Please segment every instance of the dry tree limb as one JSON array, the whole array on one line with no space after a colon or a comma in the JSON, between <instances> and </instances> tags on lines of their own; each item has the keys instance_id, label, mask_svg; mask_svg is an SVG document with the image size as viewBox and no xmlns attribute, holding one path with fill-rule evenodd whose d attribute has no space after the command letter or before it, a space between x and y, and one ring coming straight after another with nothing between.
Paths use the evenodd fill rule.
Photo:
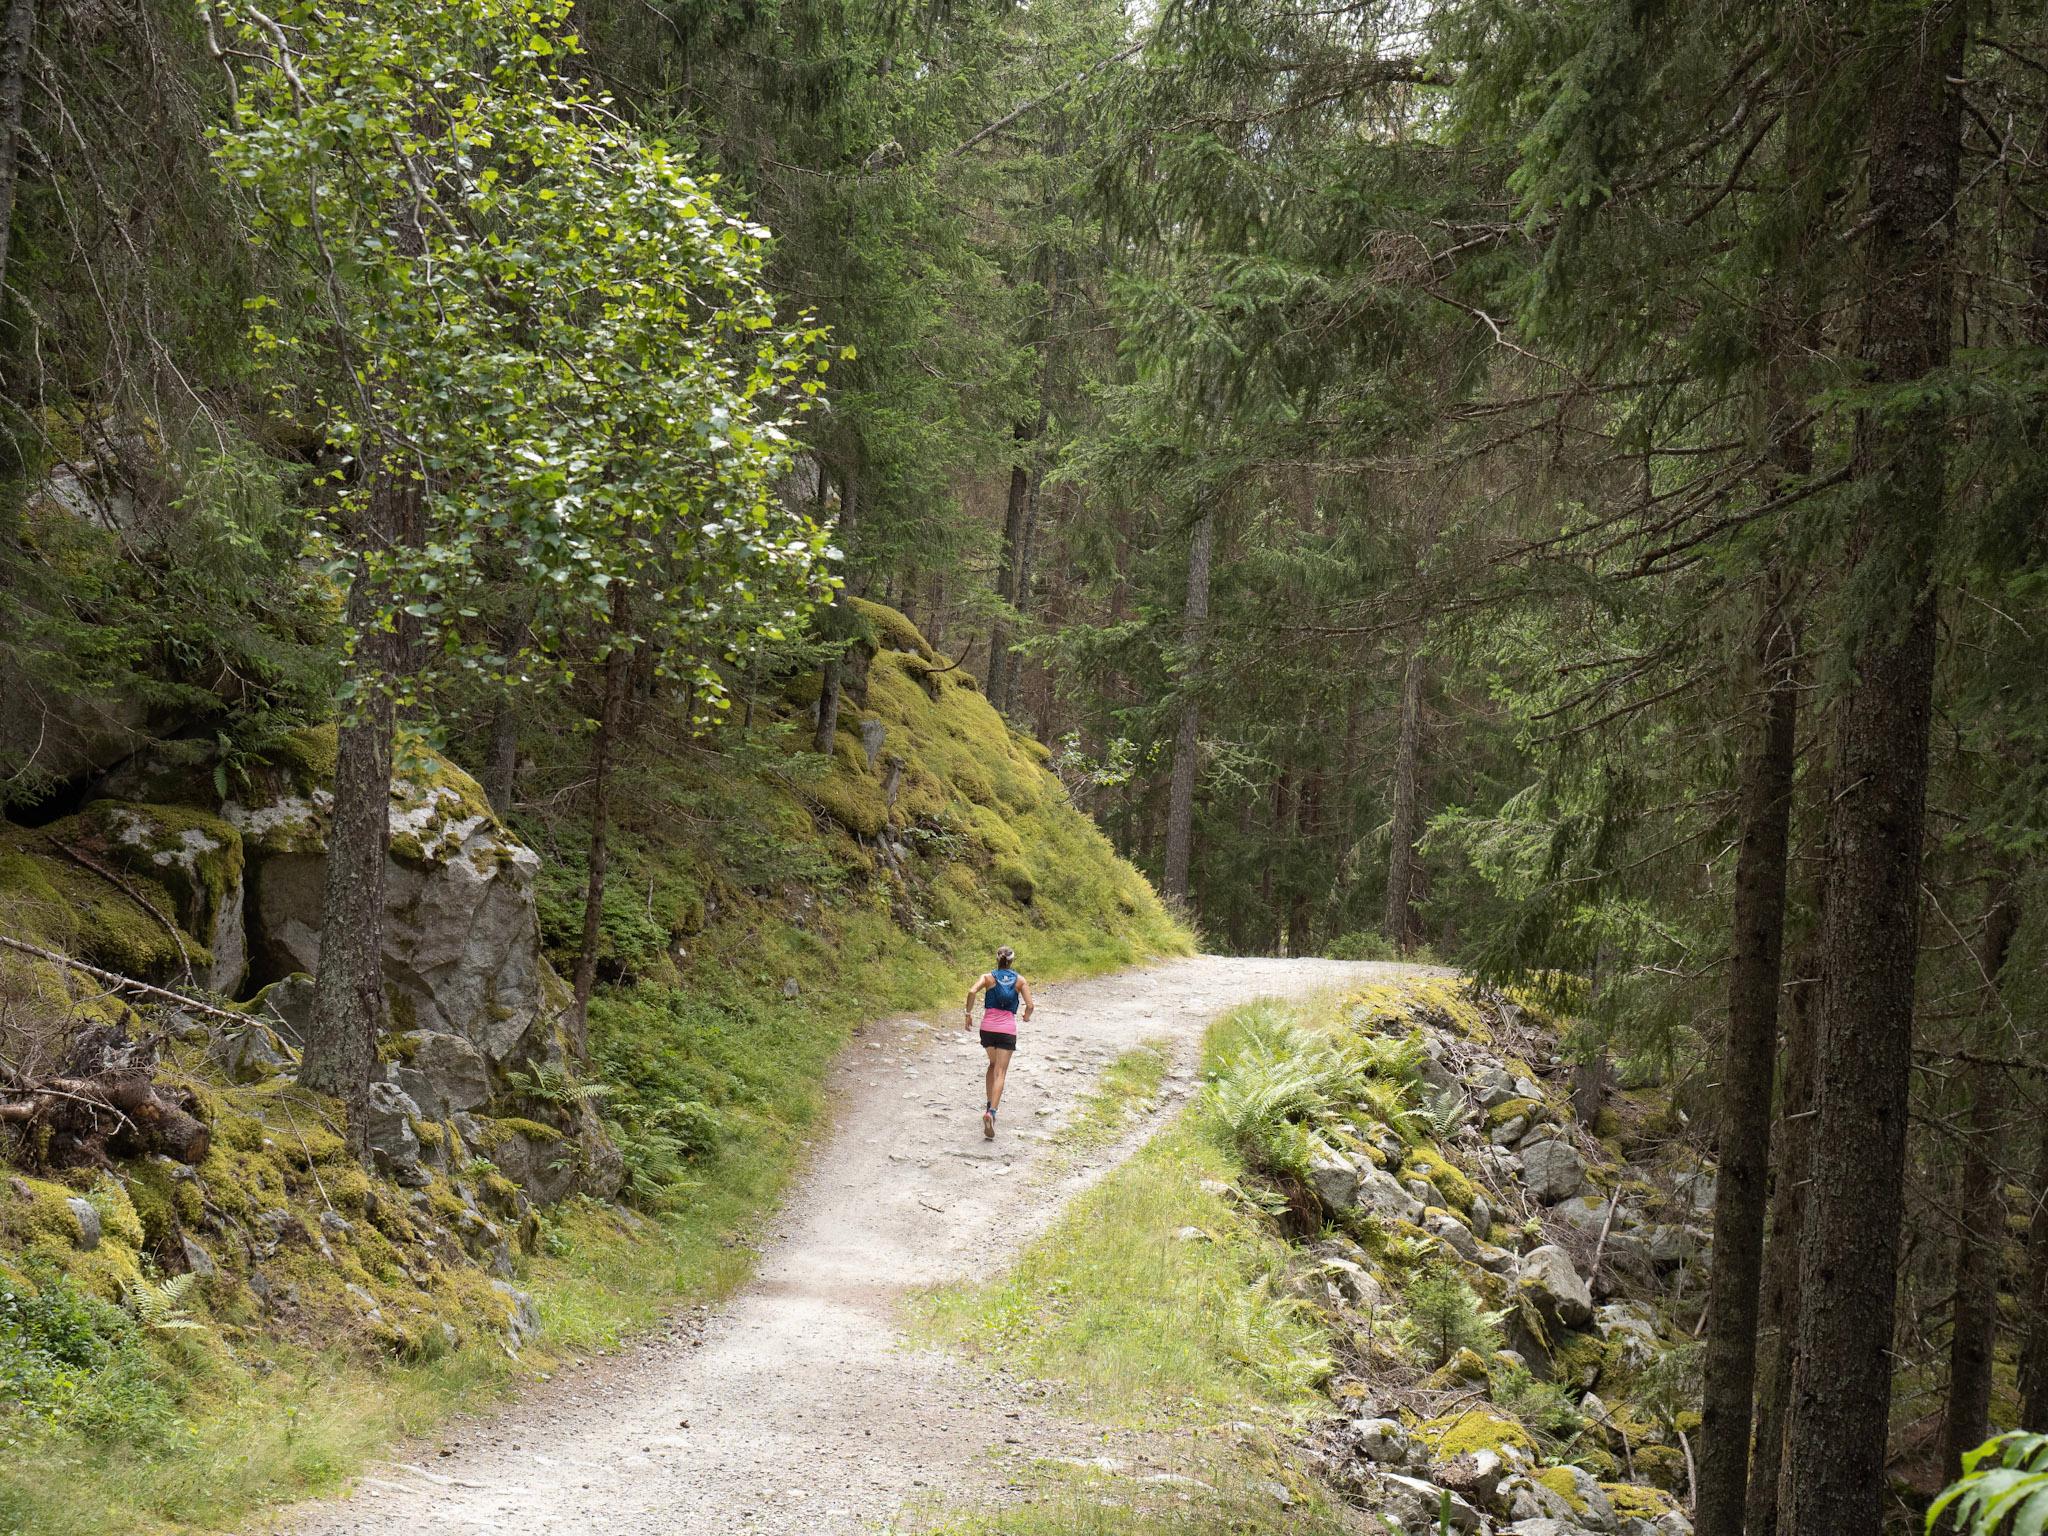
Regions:
<instances>
[{"instance_id":1,"label":"dry tree limb","mask_svg":"<svg viewBox=\"0 0 2048 1536\"><path fill-rule=\"evenodd\" d=\"M0 947L5 947L91 976L116 989L246 1026L250 1019L250 1015L209 1003L182 993L137 980L90 964L53 950L5 935L0 935Z\"/></svg>"}]
</instances>

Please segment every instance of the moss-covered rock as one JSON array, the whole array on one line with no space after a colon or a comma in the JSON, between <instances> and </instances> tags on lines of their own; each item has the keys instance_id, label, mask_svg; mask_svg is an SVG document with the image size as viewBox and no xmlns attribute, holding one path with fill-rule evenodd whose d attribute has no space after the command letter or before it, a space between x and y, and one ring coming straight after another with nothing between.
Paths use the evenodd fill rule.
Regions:
<instances>
[{"instance_id":1,"label":"moss-covered rock","mask_svg":"<svg viewBox=\"0 0 2048 1536\"><path fill-rule=\"evenodd\" d=\"M1530 1432L1514 1419L1485 1408L1477 1408L1424 1421L1415 1430L1437 1461L1447 1461L1456 1456L1486 1450L1501 1452L1511 1447L1534 1459L1538 1448Z\"/></svg>"},{"instance_id":2,"label":"moss-covered rock","mask_svg":"<svg viewBox=\"0 0 2048 1536\"><path fill-rule=\"evenodd\" d=\"M1409 1149L1404 1165L1404 1171L1412 1171L1432 1184L1447 1203L1460 1211L1469 1212L1477 1191L1470 1178L1455 1166L1436 1148L1424 1145Z\"/></svg>"}]
</instances>

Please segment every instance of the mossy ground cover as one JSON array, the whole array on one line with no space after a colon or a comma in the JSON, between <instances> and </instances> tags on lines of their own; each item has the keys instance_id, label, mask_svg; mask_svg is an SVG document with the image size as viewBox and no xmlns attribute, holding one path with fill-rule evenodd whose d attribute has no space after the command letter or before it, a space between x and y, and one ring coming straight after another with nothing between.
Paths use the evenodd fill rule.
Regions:
<instances>
[{"instance_id":1,"label":"mossy ground cover","mask_svg":"<svg viewBox=\"0 0 2048 1536\"><path fill-rule=\"evenodd\" d=\"M0 1383L69 1374L63 1413L0 1413L0 1532L128 1533L238 1525L252 1508L333 1488L383 1447L651 1325L680 1301L723 1297L751 1271L750 1230L779 1197L823 1123L825 1069L859 1024L880 1015L950 1007L1000 943L1015 944L1029 973L1048 979L1100 972L1190 947L1147 886L1064 796L1036 744L1013 734L965 679L914 677L927 656L877 609L886 634L830 764L801 750L801 723L765 714L752 738L717 745L651 741L624 770L585 1087L627 1158L629 1210L576 1200L544 1213L537 1251L520 1257L515 1283L535 1297L543 1327L513 1360L499 1341L502 1301L458 1258L437 1278L361 1219L365 1201L403 1204L402 1195L345 1160L331 1107L273 1083L235 1088L206 1081L196 1059L172 1063L209 1097L219 1134L208 1180L247 1206L239 1218L289 1206L311 1224L331 1204L361 1235L332 1237L336 1258L289 1279L330 1302L354 1283L385 1313L382 1329L317 1306L285 1329L232 1286L193 1294L194 1330L148 1331L121 1297L157 1276L114 1206L137 1207L140 1226L180 1193L138 1166L82 1192L108 1205L108 1241L86 1256L56 1226L69 1185L40 1191L48 1231L0 1237L0 1279L44 1313L78 1312L70 1361L41 1334L0 1324ZM83 951L101 928L133 946L169 942L161 926L10 829L1 853L34 879L0 884L34 906L38 936ZM539 895L543 942L562 963L580 930L583 828L567 813L519 822L544 859ZM862 718L883 723L886 754L905 758L895 814L858 741ZM890 868L862 826L871 799L909 855ZM1157 1089L1151 1065L1132 1064L1130 1090ZM454 1348L435 1345L440 1320L464 1325ZM62 988L37 967L26 981ZM453 1201L438 1180L429 1204Z\"/></svg>"}]
</instances>

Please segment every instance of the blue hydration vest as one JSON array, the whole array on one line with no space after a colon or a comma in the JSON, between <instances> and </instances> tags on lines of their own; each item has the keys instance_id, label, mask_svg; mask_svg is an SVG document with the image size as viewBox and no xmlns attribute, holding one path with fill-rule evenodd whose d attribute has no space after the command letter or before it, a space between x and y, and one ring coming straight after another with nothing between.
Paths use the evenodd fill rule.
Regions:
<instances>
[{"instance_id":1,"label":"blue hydration vest","mask_svg":"<svg viewBox=\"0 0 2048 1536\"><path fill-rule=\"evenodd\" d=\"M985 1006L1003 1011L1016 1012L1020 1004L1019 984L1022 979L1017 971L1007 968L998 968L990 973L993 984L985 993Z\"/></svg>"}]
</instances>

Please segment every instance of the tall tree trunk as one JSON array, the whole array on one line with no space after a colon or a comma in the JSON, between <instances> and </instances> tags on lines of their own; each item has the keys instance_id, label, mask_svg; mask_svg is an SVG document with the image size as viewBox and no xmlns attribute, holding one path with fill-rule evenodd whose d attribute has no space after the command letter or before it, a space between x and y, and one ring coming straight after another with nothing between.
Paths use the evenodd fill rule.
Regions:
<instances>
[{"instance_id":1,"label":"tall tree trunk","mask_svg":"<svg viewBox=\"0 0 2048 1536\"><path fill-rule=\"evenodd\" d=\"M1796 1536L1875 1536L1881 1519L1913 1036L1919 893L1935 649L1933 547L1945 508L1945 418L1937 401L1864 413L1852 457L1861 499L1852 547L1844 650L1854 677L1840 700L1835 763L1841 788L1831 808L1822 937L1820 1121L1813 1162L1814 1193L1803 1263L1799 1351L1789 1425L1788 1529ZM1954 220L1960 157L1960 78L1967 11L1949 0L1896 22L1869 41L1879 62L1871 88L1868 181L1872 210L1861 345L1878 387L1921 381L1950 362Z\"/></svg>"},{"instance_id":2,"label":"tall tree trunk","mask_svg":"<svg viewBox=\"0 0 2048 1536\"><path fill-rule=\"evenodd\" d=\"M1949 1361L1949 1380L1942 1430L1945 1480L1961 1475L1961 1457L1988 1437L1998 1310L1997 1301L2000 1261L2006 1237L2006 1214L1996 1154L2001 1127L2002 1099L2000 1069L1980 1061L1970 1071L1971 1108L1965 1136L1956 1216L1958 1225ZM1980 956L1988 1021L1995 1026L2005 1017L1999 981L2017 929L2018 911L2010 880L2002 881L1986 916ZM1995 1038L2002 1032L1994 1028L1985 1032Z\"/></svg>"},{"instance_id":3,"label":"tall tree trunk","mask_svg":"<svg viewBox=\"0 0 2048 1536\"><path fill-rule=\"evenodd\" d=\"M1956 1215L1957 1233L1947 1395L1941 1428L1944 1482L1960 1476L1962 1456L1988 1438L1997 1314L1998 1255L2004 1240L2005 1220L1993 1147L1999 1128L1997 1069L1979 1064L1969 1074L1972 1103L1963 1145Z\"/></svg>"},{"instance_id":4,"label":"tall tree trunk","mask_svg":"<svg viewBox=\"0 0 2048 1536\"><path fill-rule=\"evenodd\" d=\"M1762 691L1763 719L1745 765L1733 907L1728 1022L1720 1066L1718 1164L1697 1483L1696 1529L1704 1536L1742 1536L1746 1504L1781 972L1791 805L1795 767L1797 696L1795 645L1775 573L1770 576L1758 633L1756 676Z\"/></svg>"},{"instance_id":5,"label":"tall tree trunk","mask_svg":"<svg viewBox=\"0 0 2048 1536\"><path fill-rule=\"evenodd\" d=\"M1419 647L1410 650L1403 673L1390 837L1390 865L1385 897L1383 928L1386 936L1404 955L1411 948L1414 935L1413 904L1417 848L1420 830L1419 799L1420 710L1423 681L1422 655Z\"/></svg>"},{"instance_id":6,"label":"tall tree trunk","mask_svg":"<svg viewBox=\"0 0 2048 1536\"><path fill-rule=\"evenodd\" d=\"M2028 1194L2032 1204L2028 1244L2028 1266L2022 1315L2027 1319L2027 1333L2022 1342L2019 1366L2020 1425L2034 1430L2048 1430L2048 1114L2037 1113L2038 1129L2033 1175Z\"/></svg>"},{"instance_id":7,"label":"tall tree trunk","mask_svg":"<svg viewBox=\"0 0 2048 1536\"><path fill-rule=\"evenodd\" d=\"M836 655L823 665L813 750L828 757L833 751L843 678L842 659ZM850 553L857 511L855 503L856 481L850 469L842 477L841 507L837 530L840 547ZM837 639L845 609L845 591L844 586L834 594L830 615L832 635ZM820 502L824 499L826 481L821 465L820 484Z\"/></svg>"},{"instance_id":8,"label":"tall tree trunk","mask_svg":"<svg viewBox=\"0 0 2048 1536\"><path fill-rule=\"evenodd\" d=\"M1285 949L1289 956L1300 957L1314 947L1311 930L1308 872L1313 866L1310 851L1315 833L1318 788L1316 774L1312 771L1303 775L1294 799L1293 835L1294 853L1288 887L1288 908L1286 916Z\"/></svg>"},{"instance_id":9,"label":"tall tree trunk","mask_svg":"<svg viewBox=\"0 0 2048 1536\"><path fill-rule=\"evenodd\" d=\"M341 723L325 860L321 929L313 1011L297 1075L302 1085L342 1099L348 1107L347 1140L358 1156L364 1151L362 1109L376 1064L378 1041L388 1016L382 960L396 712L394 686L409 664L410 638L406 621L383 622L389 594L374 585L360 555L345 607L345 619L356 643L355 666L362 692L351 715ZM417 541L421 489L409 477L377 473L366 508L365 548Z\"/></svg>"},{"instance_id":10,"label":"tall tree trunk","mask_svg":"<svg viewBox=\"0 0 2048 1536\"><path fill-rule=\"evenodd\" d=\"M1034 440L1028 424L1019 420L1013 427L1014 456L1010 474L997 582L997 595L1005 605L1014 605L1017 594L1019 561L1025 541L1025 523L1030 477L1026 451ZM999 712L1006 710L1012 661L1009 649L1012 638L1008 619L999 616L991 626L989 637L989 657L985 690L988 700Z\"/></svg>"},{"instance_id":11,"label":"tall tree trunk","mask_svg":"<svg viewBox=\"0 0 2048 1536\"><path fill-rule=\"evenodd\" d=\"M18 179L26 87L36 24L37 0L7 0L4 21L0 21L0 294L3 294L11 250L11 229Z\"/></svg>"},{"instance_id":12,"label":"tall tree trunk","mask_svg":"<svg viewBox=\"0 0 2048 1536\"><path fill-rule=\"evenodd\" d=\"M1190 863L1195 792L1199 776L1200 700L1217 513L1213 499L1206 499L1192 530L1187 568L1186 591L1181 640L1184 656L1181 701L1169 795L1163 883L1167 897L1185 909L1191 906Z\"/></svg>"},{"instance_id":13,"label":"tall tree trunk","mask_svg":"<svg viewBox=\"0 0 2048 1536\"><path fill-rule=\"evenodd\" d=\"M630 595L626 582L618 581L612 586L610 612L610 648L605 657L600 715L592 743L590 817L586 891L581 940L573 981L574 999L569 1021L572 1053L580 1060L587 1056L589 1003L594 991L601 938L602 906L608 867L608 838L611 778L630 696L634 649L630 639Z\"/></svg>"},{"instance_id":14,"label":"tall tree trunk","mask_svg":"<svg viewBox=\"0 0 2048 1536\"><path fill-rule=\"evenodd\" d=\"M1796 1352L1803 1240L1812 1157L1818 1024L1816 988L1804 973L1810 968L1804 965L1791 988L1780 1115L1774 1138L1775 1170L1769 1214L1769 1243L1760 1304L1760 1350L1766 1362L1755 1403L1755 1459L1748 1478L1746 1536L1775 1536L1779 1523L1785 1430Z\"/></svg>"}]
</instances>

